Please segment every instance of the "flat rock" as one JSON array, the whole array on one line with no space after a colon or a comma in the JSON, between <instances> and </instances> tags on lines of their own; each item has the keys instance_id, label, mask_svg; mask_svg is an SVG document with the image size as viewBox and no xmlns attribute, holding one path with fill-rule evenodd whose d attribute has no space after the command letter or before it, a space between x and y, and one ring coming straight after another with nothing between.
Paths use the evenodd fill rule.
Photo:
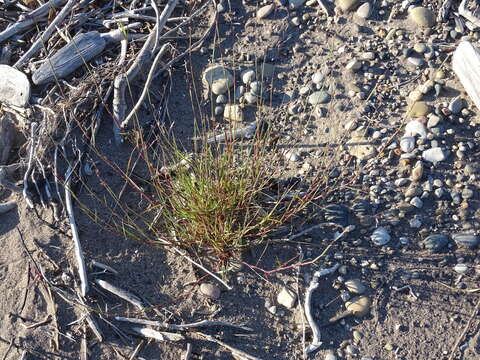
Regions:
<instances>
[{"instance_id":1,"label":"flat rock","mask_svg":"<svg viewBox=\"0 0 480 360\"><path fill-rule=\"evenodd\" d=\"M4 103L20 107L25 107L28 103L30 97L31 87L30 83L26 75L22 72L10 66L1 64L0 67L0 103Z\"/></svg>"},{"instance_id":2,"label":"flat rock","mask_svg":"<svg viewBox=\"0 0 480 360\"><path fill-rule=\"evenodd\" d=\"M205 86L216 95L225 94L228 90L234 83L234 79L231 73L223 65L214 64L206 68L203 74L202 80Z\"/></svg>"},{"instance_id":3,"label":"flat rock","mask_svg":"<svg viewBox=\"0 0 480 360\"><path fill-rule=\"evenodd\" d=\"M369 313L371 305L371 301L369 297L365 296L358 296L349 301L345 302L346 309L351 312L351 314L357 317L361 317L366 315Z\"/></svg>"},{"instance_id":4,"label":"flat rock","mask_svg":"<svg viewBox=\"0 0 480 360\"><path fill-rule=\"evenodd\" d=\"M262 7L258 10L256 15L258 19L262 19L267 17L271 14L275 7L275 5L274 4L270 4Z\"/></svg>"},{"instance_id":5,"label":"flat rock","mask_svg":"<svg viewBox=\"0 0 480 360\"><path fill-rule=\"evenodd\" d=\"M374 231L370 237L373 243L378 246L382 246L390 242L391 238L391 237L387 230L383 227L379 227Z\"/></svg>"},{"instance_id":6,"label":"flat rock","mask_svg":"<svg viewBox=\"0 0 480 360\"><path fill-rule=\"evenodd\" d=\"M442 161L446 159L446 155L444 151L444 150L439 147L435 147L426 150L422 152L422 158L427 161L433 163Z\"/></svg>"},{"instance_id":7,"label":"flat rock","mask_svg":"<svg viewBox=\"0 0 480 360\"><path fill-rule=\"evenodd\" d=\"M415 24L425 27L433 27L435 23L435 16L433 12L429 9L421 6L413 8L410 12L409 17Z\"/></svg>"},{"instance_id":8,"label":"flat rock","mask_svg":"<svg viewBox=\"0 0 480 360\"><path fill-rule=\"evenodd\" d=\"M227 120L234 122L243 122L244 118L243 110L241 109L240 105L236 104L226 104L224 110L224 118Z\"/></svg>"},{"instance_id":9,"label":"flat rock","mask_svg":"<svg viewBox=\"0 0 480 360\"><path fill-rule=\"evenodd\" d=\"M417 101L411 106L409 108L406 115L408 117L415 118L422 117L427 115L431 112L432 108L425 102L421 101Z\"/></svg>"},{"instance_id":10,"label":"flat rock","mask_svg":"<svg viewBox=\"0 0 480 360\"><path fill-rule=\"evenodd\" d=\"M346 68L347 70L354 71L354 72L360 70L362 66L362 62L356 59L354 59L347 63Z\"/></svg>"},{"instance_id":11,"label":"flat rock","mask_svg":"<svg viewBox=\"0 0 480 360\"><path fill-rule=\"evenodd\" d=\"M348 150L350 154L361 161L367 160L374 157L377 153L375 148L370 141L363 137L359 136L355 136L347 142Z\"/></svg>"},{"instance_id":12,"label":"flat rock","mask_svg":"<svg viewBox=\"0 0 480 360\"><path fill-rule=\"evenodd\" d=\"M465 107L465 103L463 98L460 96L458 96L451 100L451 101L449 104L448 108L452 113L456 115L460 114L464 107Z\"/></svg>"},{"instance_id":13,"label":"flat rock","mask_svg":"<svg viewBox=\"0 0 480 360\"><path fill-rule=\"evenodd\" d=\"M353 10L354 7L358 4L359 0L337 0L336 3L336 4L342 11L346 11Z\"/></svg>"},{"instance_id":14,"label":"flat rock","mask_svg":"<svg viewBox=\"0 0 480 360\"><path fill-rule=\"evenodd\" d=\"M480 243L480 237L474 234L462 233L459 233L452 235L452 238L457 245L458 246L464 247L473 248L477 247Z\"/></svg>"},{"instance_id":15,"label":"flat rock","mask_svg":"<svg viewBox=\"0 0 480 360\"><path fill-rule=\"evenodd\" d=\"M284 287L281 291L277 296L277 300L278 304L279 304L289 309L295 308L294 307L296 303L297 299L297 298L296 294L291 290L287 288Z\"/></svg>"},{"instance_id":16,"label":"flat rock","mask_svg":"<svg viewBox=\"0 0 480 360\"><path fill-rule=\"evenodd\" d=\"M433 234L435 235L431 235L424 239L421 243L422 247L432 252L438 252L442 250L447 246L448 242L448 238L446 235L440 234Z\"/></svg>"},{"instance_id":17,"label":"flat rock","mask_svg":"<svg viewBox=\"0 0 480 360\"><path fill-rule=\"evenodd\" d=\"M220 297L220 290L216 285L208 283L202 283L200 286L200 293L206 297L216 300Z\"/></svg>"},{"instance_id":18,"label":"flat rock","mask_svg":"<svg viewBox=\"0 0 480 360\"><path fill-rule=\"evenodd\" d=\"M359 17L363 19L367 19L369 18L371 14L372 8L371 4L368 2L367 2L363 4L357 9L356 14Z\"/></svg>"},{"instance_id":19,"label":"flat rock","mask_svg":"<svg viewBox=\"0 0 480 360\"><path fill-rule=\"evenodd\" d=\"M312 105L323 104L327 103L330 101L331 97L326 91L317 91L313 93L308 97L308 103Z\"/></svg>"}]
</instances>

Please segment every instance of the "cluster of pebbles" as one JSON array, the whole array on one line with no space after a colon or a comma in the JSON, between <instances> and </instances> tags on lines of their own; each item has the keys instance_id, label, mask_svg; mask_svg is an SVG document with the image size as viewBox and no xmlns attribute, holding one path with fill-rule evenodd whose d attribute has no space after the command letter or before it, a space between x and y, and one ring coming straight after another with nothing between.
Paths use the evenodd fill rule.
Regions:
<instances>
[{"instance_id":1,"label":"cluster of pebbles","mask_svg":"<svg viewBox=\"0 0 480 360\"><path fill-rule=\"evenodd\" d=\"M305 142L318 140L321 132L328 133L329 127L318 129L320 123L341 123L347 138L341 150L339 161L331 176L336 181L341 178L354 181L350 186L358 190L340 190L330 199L332 203L323 210L321 219L342 225L355 224L358 230L357 237L348 240L348 247L373 248L384 254L409 253L422 257L434 255L438 265L448 269L458 289L466 289L468 279L478 279L480 272L478 221L480 214L478 203L479 170L477 160L480 129L476 110L452 70L450 55L460 41L466 40L475 43L480 35L469 22L437 22L438 4L425 1L384 1L336 0L334 10L328 17L315 0L277 1L243 2L253 8L252 15L259 24L265 24L279 14L286 14L289 25L301 33L289 49L274 60L276 67L274 82L282 84L282 89L272 88L272 109L287 138L298 136ZM242 111L243 106L260 104L266 97L256 68L249 68L237 71L237 79L224 67L220 81L229 85L216 90L215 82L207 81L215 105L213 113L230 121L248 121ZM354 296L369 299L367 281L353 278L343 265L331 280L324 280L338 291L347 312ZM296 316L300 305L296 293L287 286L279 290L277 298L266 300L265 308L274 317ZM342 344L336 352L328 353L324 359L332 360L340 356L374 359L360 353L355 344L361 341L363 334L342 319L341 324L352 331L352 339ZM315 158L320 153L308 150L288 157L301 175L306 163L311 172L322 170ZM330 35L329 28L339 29L348 28L340 42L327 52L312 40L319 32ZM317 56L286 75L281 70L284 53L294 58L314 48ZM386 265L379 262L363 260L349 262L349 267L378 272ZM327 258L327 265L347 259L339 252ZM304 128L296 136L287 131L295 127ZM324 4L333 10L332 1L323 0ZM280 3L289 11L277 12ZM394 347L388 343L383 350L392 351ZM309 277L307 273L303 281L308 285Z\"/></svg>"}]
</instances>

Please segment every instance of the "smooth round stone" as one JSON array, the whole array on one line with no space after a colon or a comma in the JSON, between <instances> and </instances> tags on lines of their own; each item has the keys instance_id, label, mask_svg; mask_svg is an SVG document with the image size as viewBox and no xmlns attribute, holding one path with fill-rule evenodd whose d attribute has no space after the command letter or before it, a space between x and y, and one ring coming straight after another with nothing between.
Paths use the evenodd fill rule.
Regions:
<instances>
[{"instance_id":1,"label":"smooth round stone","mask_svg":"<svg viewBox=\"0 0 480 360\"><path fill-rule=\"evenodd\" d=\"M215 95L225 94L232 85L233 85L234 81L233 77L229 71L223 66L214 64L210 66L204 71L203 76L203 81L211 90Z\"/></svg>"},{"instance_id":2,"label":"smooth round stone","mask_svg":"<svg viewBox=\"0 0 480 360\"><path fill-rule=\"evenodd\" d=\"M423 202L419 197L415 197L411 199L410 204L416 207L417 208L422 208L423 206Z\"/></svg>"},{"instance_id":3,"label":"smooth round stone","mask_svg":"<svg viewBox=\"0 0 480 360\"><path fill-rule=\"evenodd\" d=\"M327 92L323 91L319 91L312 93L308 98L308 103L312 105L323 104L327 103L330 101L331 97Z\"/></svg>"},{"instance_id":4,"label":"smooth round stone","mask_svg":"<svg viewBox=\"0 0 480 360\"><path fill-rule=\"evenodd\" d=\"M415 118L422 117L427 115L431 112L432 108L426 102L420 101L418 101L412 105L409 109L406 115L409 117Z\"/></svg>"},{"instance_id":5,"label":"smooth round stone","mask_svg":"<svg viewBox=\"0 0 480 360\"><path fill-rule=\"evenodd\" d=\"M417 120L413 120L408 122L405 128L405 135L408 136L415 136L417 135L421 137L421 138L425 138L427 135L427 130L424 124L421 122Z\"/></svg>"},{"instance_id":6,"label":"smooth round stone","mask_svg":"<svg viewBox=\"0 0 480 360\"><path fill-rule=\"evenodd\" d=\"M201 294L208 298L216 300L220 297L220 290L216 285L208 283L202 283L200 286L200 290Z\"/></svg>"},{"instance_id":7,"label":"smooth round stone","mask_svg":"<svg viewBox=\"0 0 480 360\"><path fill-rule=\"evenodd\" d=\"M364 316L368 314L370 310L371 302L370 298L366 296L358 296L349 301L345 302L346 309L353 315L357 317L360 317Z\"/></svg>"},{"instance_id":8,"label":"smooth round stone","mask_svg":"<svg viewBox=\"0 0 480 360\"><path fill-rule=\"evenodd\" d=\"M362 59L367 60L374 60L376 56L377 55L373 52L366 52L362 54Z\"/></svg>"},{"instance_id":9,"label":"smooth round stone","mask_svg":"<svg viewBox=\"0 0 480 360\"><path fill-rule=\"evenodd\" d=\"M317 85L319 85L323 83L324 79L324 75L319 72L316 72L316 73L312 75L312 82Z\"/></svg>"},{"instance_id":10,"label":"smooth round stone","mask_svg":"<svg viewBox=\"0 0 480 360\"><path fill-rule=\"evenodd\" d=\"M284 287L281 291L277 296L277 300L278 304L279 304L289 309L295 308L294 307L296 303L297 299L297 298L296 294L291 290L287 288Z\"/></svg>"},{"instance_id":11,"label":"smooth round stone","mask_svg":"<svg viewBox=\"0 0 480 360\"><path fill-rule=\"evenodd\" d=\"M416 43L413 48L417 53L422 54L426 52L428 48L426 44L424 43Z\"/></svg>"},{"instance_id":12,"label":"smooth round stone","mask_svg":"<svg viewBox=\"0 0 480 360\"><path fill-rule=\"evenodd\" d=\"M358 343L362 340L364 336L363 333L358 330L354 329L356 330L353 330L352 335L355 342Z\"/></svg>"},{"instance_id":13,"label":"smooth round stone","mask_svg":"<svg viewBox=\"0 0 480 360\"><path fill-rule=\"evenodd\" d=\"M422 161L417 161L417 162L412 170L411 177L413 181L419 181L423 176L424 171L424 167Z\"/></svg>"},{"instance_id":14,"label":"smooth round stone","mask_svg":"<svg viewBox=\"0 0 480 360\"><path fill-rule=\"evenodd\" d=\"M31 85L26 75L22 72L8 65L0 64L0 103L5 103L20 107L25 107L29 101L31 90Z\"/></svg>"},{"instance_id":15,"label":"smooth round stone","mask_svg":"<svg viewBox=\"0 0 480 360\"><path fill-rule=\"evenodd\" d=\"M364 284L358 279L351 279L344 282L345 287L350 293L362 295L366 290L366 288Z\"/></svg>"},{"instance_id":16,"label":"smooth round stone","mask_svg":"<svg viewBox=\"0 0 480 360\"><path fill-rule=\"evenodd\" d=\"M461 263L454 265L454 271L461 275L463 275L467 273L468 271L468 266L465 264Z\"/></svg>"},{"instance_id":17,"label":"smooth round stone","mask_svg":"<svg viewBox=\"0 0 480 360\"><path fill-rule=\"evenodd\" d=\"M325 356L324 360L336 360L338 359L334 354L330 353L329 353Z\"/></svg>"},{"instance_id":18,"label":"smooth round stone","mask_svg":"<svg viewBox=\"0 0 480 360\"><path fill-rule=\"evenodd\" d=\"M448 243L448 237L444 235L440 234L433 234L435 235L431 235L424 239L421 243L422 247L432 252L436 252L440 251L446 247Z\"/></svg>"},{"instance_id":19,"label":"smooth round stone","mask_svg":"<svg viewBox=\"0 0 480 360\"><path fill-rule=\"evenodd\" d=\"M260 82L258 81L252 81L250 85L250 92L253 94L258 95L256 96L260 95L262 88L262 86Z\"/></svg>"},{"instance_id":20,"label":"smooth round stone","mask_svg":"<svg viewBox=\"0 0 480 360\"><path fill-rule=\"evenodd\" d=\"M415 138L412 136L404 136L400 141L400 147L403 152L408 153L412 152L415 148Z\"/></svg>"},{"instance_id":21,"label":"smooth round stone","mask_svg":"<svg viewBox=\"0 0 480 360\"><path fill-rule=\"evenodd\" d=\"M416 67L419 67L423 65L424 64L424 60L420 58L416 57L408 57L407 60L409 63Z\"/></svg>"},{"instance_id":22,"label":"smooth round stone","mask_svg":"<svg viewBox=\"0 0 480 360\"><path fill-rule=\"evenodd\" d=\"M452 234L452 238L458 246L465 247L473 248L477 247L480 243L480 237L474 234L462 233L458 233L453 235Z\"/></svg>"},{"instance_id":23,"label":"smooth round stone","mask_svg":"<svg viewBox=\"0 0 480 360\"><path fill-rule=\"evenodd\" d=\"M421 6L413 8L410 12L409 17L412 21L418 25L425 27L429 27L430 28L434 26L435 22L435 14L429 9Z\"/></svg>"},{"instance_id":24,"label":"smooth round stone","mask_svg":"<svg viewBox=\"0 0 480 360\"><path fill-rule=\"evenodd\" d=\"M426 161L434 163L442 161L446 159L446 155L444 151L439 147L435 147L426 150L422 152L422 158Z\"/></svg>"},{"instance_id":25,"label":"smooth round stone","mask_svg":"<svg viewBox=\"0 0 480 360\"><path fill-rule=\"evenodd\" d=\"M465 188L462 192L462 198L465 199L469 199L473 197L474 195L474 194L473 190L469 188Z\"/></svg>"},{"instance_id":26,"label":"smooth round stone","mask_svg":"<svg viewBox=\"0 0 480 360\"><path fill-rule=\"evenodd\" d=\"M247 85L254 81L256 76L255 71L251 69L248 69L241 73L243 83Z\"/></svg>"},{"instance_id":27,"label":"smooth round stone","mask_svg":"<svg viewBox=\"0 0 480 360\"><path fill-rule=\"evenodd\" d=\"M219 116L223 114L224 110L225 109L221 106L216 106L214 111L216 116Z\"/></svg>"},{"instance_id":28,"label":"smooth round stone","mask_svg":"<svg viewBox=\"0 0 480 360\"><path fill-rule=\"evenodd\" d=\"M222 95L217 96L216 101L217 104L223 104L227 103L228 100L226 96L222 94Z\"/></svg>"},{"instance_id":29,"label":"smooth round stone","mask_svg":"<svg viewBox=\"0 0 480 360\"><path fill-rule=\"evenodd\" d=\"M427 128L432 128L438 126L438 125L441 121L441 118L439 116L435 115L432 114L429 118L427 122Z\"/></svg>"},{"instance_id":30,"label":"smooth round stone","mask_svg":"<svg viewBox=\"0 0 480 360\"><path fill-rule=\"evenodd\" d=\"M252 94L253 93L248 92L246 94L245 92L244 98L247 103L252 105L257 103L257 96Z\"/></svg>"},{"instance_id":31,"label":"smooth round stone","mask_svg":"<svg viewBox=\"0 0 480 360\"><path fill-rule=\"evenodd\" d=\"M224 110L224 118L227 120L234 122L242 122L244 118L243 111L239 105L237 104L226 104Z\"/></svg>"},{"instance_id":32,"label":"smooth round stone","mask_svg":"<svg viewBox=\"0 0 480 360\"><path fill-rule=\"evenodd\" d=\"M370 17L372 8L371 4L368 2L367 2L363 4L357 9L356 14L359 17L363 19L367 19Z\"/></svg>"},{"instance_id":33,"label":"smooth round stone","mask_svg":"<svg viewBox=\"0 0 480 360\"><path fill-rule=\"evenodd\" d=\"M416 89L411 92L410 93L408 97L412 102L416 102L422 99L423 95L424 95L420 90Z\"/></svg>"},{"instance_id":34,"label":"smooth round stone","mask_svg":"<svg viewBox=\"0 0 480 360\"><path fill-rule=\"evenodd\" d=\"M274 4L270 4L262 7L258 10L256 15L258 19L262 19L267 17L271 14L275 7L275 5Z\"/></svg>"},{"instance_id":35,"label":"smooth round stone","mask_svg":"<svg viewBox=\"0 0 480 360\"><path fill-rule=\"evenodd\" d=\"M304 95L308 94L310 92L310 88L308 86L304 86L299 89L299 94L303 96Z\"/></svg>"},{"instance_id":36,"label":"smooth round stone","mask_svg":"<svg viewBox=\"0 0 480 360\"><path fill-rule=\"evenodd\" d=\"M305 0L288 0L290 9L292 9L292 10L300 8L305 2Z\"/></svg>"},{"instance_id":37,"label":"smooth round stone","mask_svg":"<svg viewBox=\"0 0 480 360\"><path fill-rule=\"evenodd\" d=\"M362 66L362 62L358 60L354 59L347 63L346 68L348 70L355 71L353 72L360 70Z\"/></svg>"},{"instance_id":38,"label":"smooth round stone","mask_svg":"<svg viewBox=\"0 0 480 360\"><path fill-rule=\"evenodd\" d=\"M388 243L391 239L391 237L387 230L383 227L379 227L374 231L370 237L373 243L378 246L382 246Z\"/></svg>"},{"instance_id":39,"label":"smooth round stone","mask_svg":"<svg viewBox=\"0 0 480 360\"><path fill-rule=\"evenodd\" d=\"M336 3L337 6L343 11L347 11L353 9L357 3L360 1L358 0L337 0Z\"/></svg>"}]
</instances>

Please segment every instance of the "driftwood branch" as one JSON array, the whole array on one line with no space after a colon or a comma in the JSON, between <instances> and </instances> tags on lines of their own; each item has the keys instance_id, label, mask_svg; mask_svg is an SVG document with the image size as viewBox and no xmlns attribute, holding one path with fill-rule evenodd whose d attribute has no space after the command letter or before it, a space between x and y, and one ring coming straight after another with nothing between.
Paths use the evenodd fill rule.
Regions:
<instances>
[{"instance_id":1,"label":"driftwood branch","mask_svg":"<svg viewBox=\"0 0 480 360\"><path fill-rule=\"evenodd\" d=\"M70 165L66 173L65 196L66 208L74 242L75 252L80 280L80 291L82 296L86 296L89 288L88 284L86 267L83 253L73 210L72 197L71 180L75 166Z\"/></svg>"},{"instance_id":2,"label":"driftwood branch","mask_svg":"<svg viewBox=\"0 0 480 360\"><path fill-rule=\"evenodd\" d=\"M219 345L232 352L232 354L242 359L249 360L262 360L259 358L251 355L245 352L227 344L224 342L212 336L199 332L197 332L198 335L211 342L217 343Z\"/></svg>"},{"instance_id":3,"label":"driftwood branch","mask_svg":"<svg viewBox=\"0 0 480 360\"><path fill-rule=\"evenodd\" d=\"M146 338L149 338L154 339L158 341L180 341L184 339L184 336L180 334L163 332L155 330L150 328L144 327L133 327L132 330Z\"/></svg>"},{"instance_id":4,"label":"driftwood branch","mask_svg":"<svg viewBox=\"0 0 480 360\"><path fill-rule=\"evenodd\" d=\"M62 22L74 6L74 5L78 3L78 0L69 0L56 17L42 34L33 44L28 51L24 53L20 59L15 63L14 67L18 69L26 63L30 58L38 53L45 44L52 34L57 30L57 26Z\"/></svg>"},{"instance_id":5,"label":"driftwood branch","mask_svg":"<svg viewBox=\"0 0 480 360\"><path fill-rule=\"evenodd\" d=\"M45 19L51 9L59 7L64 4L67 0L51 0L37 9L27 14L24 18L13 25L7 28L0 33L0 43L8 39L18 33L26 30L35 24Z\"/></svg>"},{"instance_id":6,"label":"driftwood branch","mask_svg":"<svg viewBox=\"0 0 480 360\"><path fill-rule=\"evenodd\" d=\"M95 282L102 288L130 303L142 311L146 308L143 302L139 297L106 281L101 279L96 279Z\"/></svg>"}]
</instances>

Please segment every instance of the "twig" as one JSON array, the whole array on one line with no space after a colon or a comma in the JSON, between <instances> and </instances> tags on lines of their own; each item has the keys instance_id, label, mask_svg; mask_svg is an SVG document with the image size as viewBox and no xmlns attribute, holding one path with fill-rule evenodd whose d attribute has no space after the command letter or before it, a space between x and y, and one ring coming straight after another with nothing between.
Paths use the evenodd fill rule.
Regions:
<instances>
[{"instance_id":1,"label":"twig","mask_svg":"<svg viewBox=\"0 0 480 360\"><path fill-rule=\"evenodd\" d=\"M84 323L83 328L83 332L81 340L80 353L80 360L88 360L88 346L86 334L86 327Z\"/></svg>"},{"instance_id":2,"label":"twig","mask_svg":"<svg viewBox=\"0 0 480 360\"><path fill-rule=\"evenodd\" d=\"M108 272L110 272L115 275L118 275L118 271L111 267L105 264L98 262L94 260L91 260L92 267L93 266L99 268Z\"/></svg>"},{"instance_id":3,"label":"twig","mask_svg":"<svg viewBox=\"0 0 480 360\"><path fill-rule=\"evenodd\" d=\"M33 202L30 197L27 190L28 184L28 178L32 169L32 164L35 148L35 131L38 125L35 121L31 125L31 144L30 148L29 159L27 169L24 175L23 194L23 196L27 204L30 208L33 208L34 206Z\"/></svg>"},{"instance_id":4,"label":"twig","mask_svg":"<svg viewBox=\"0 0 480 360\"><path fill-rule=\"evenodd\" d=\"M152 326L156 326L167 329L172 330L184 330L194 328L208 327L217 326L230 327L240 329L246 331L254 331L251 328L220 321L209 321L205 320L193 323L183 324L171 324L163 322L144 319L133 318L119 317L118 316L114 319L118 321L128 322L146 325Z\"/></svg>"},{"instance_id":5,"label":"twig","mask_svg":"<svg viewBox=\"0 0 480 360\"><path fill-rule=\"evenodd\" d=\"M306 347L304 351L307 354L317 350L322 344L321 339L321 334L320 330L313 317L312 310L311 301L313 292L318 288L319 284L319 278L330 274L334 272L339 268L340 264L336 264L329 268L315 272L313 277L307 290L305 297L305 303L304 308L307 320L312 330L313 336L311 344Z\"/></svg>"},{"instance_id":6,"label":"twig","mask_svg":"<svg viewBox=\"0 0 480 360\"><path fill-rule=\"evenodd\" d=\"M473 320L477 318L477 314L480 308L480 299L479 299L470 317L470 318L461 334L460 335L457 339L452 347L450 355L448 359L449 360L453 360L458 346L468 331L470 327Z\"/></svg>"},{"instance_id":7,"label":"twig","mask_svg":"<svg viewBox=\"0 0 480 360\"><path fill-rule=\"evenodd\" d=\"M192 347L191 343L187 343L187 347L181 358L181 360L190 360L190 358L192 354Z\"/></svg>"},{"instance_id":8,"label":"twig","mask_svg":"<svg viewBox=\"0 0 480 360\"><path fill-rule=\"evenodd\" d=\"M28 51L24 53L20 59L13 66L18 69L26 63L30 58L38 53L45 44L56 29L58 25L62 22L74 6L74 5L78 3L78 0L69 0L43 33L33 44Z\"/></svg>"},{"instance_id":9,"label":"twig","mask_svg":"<svg viewBox=\"0 0 480 360\"><path fill-rule=\"evenodd\" d=\"M144 345L145 344L145 340L141 340L136 347L130 356L129 355L129 360L133 360L137 356L141 349Z\"/></svg>"},{"instance_id":10,"label":"twig","mask_svg":"<svg viewBox=\"0 0 480 360\"><path fill-rule=\"evenodd\" d=\"M49 323L50 321L51 323L52 318L51 314L48 314L45 318L45 319L38 322L34 323L30 325L20 324L22 325L24 329L33 329L38 327Z\"/></svg>"},{"instance_id":11,"label":"twig","mask_svg":"<svg viewBox=\"0 0 480 360\"><path fill-rule=\"evenodd\" d=\"M72 235L75 247L75 255L77 263L80 280L80 287L81 295L85 297L89 289L87 276L87 272L83 253L74 214L71 195L73 190L71 188L71 180L73 172L76 166L69 165L68 169L66 173L65 194L65 199L67 212L70 225L72 231Z\"/></svg>"},{"instance_id":12,"label":"twig","mask_svg":"<svg viewBox=\"0 0 480 360\"><path fill-rule=\"evenodd\" d=\"M259 358L251 355L243 351L229 345L218 339L214 337L200 332L195 333L199 335L205 339L211 342L217 343L218 344L232 352L232 354L237 356L243 359L250 360L262 360Z\"/></svg>"},{"instance_id":13,"label":"twig","mask_svg":"<svg viewBox=\"0 0 480 360\"><path fill-rule=\"evenodd\" d=\"M37 9L33 11L26 15L24 19L7 28L0 33L0 43L6 40L14 35L27 29L33 25L43 20L46 15L47 15L51 9L56 8L64 4L66 0L51 0Z\"/></svg>"},{"instance_id":14,"label":"twig","mask_svg":"<svg viewBox=\"0 0 480 360\"><path fill-rule=\"evenodd\" d=\"M149 72L142 92L138 100L133 108L125 119L121 125L121 129L122 128L126 127L131 119L136 113L140 108L144 100L147 95L150 85L153 79L160 59L166 52L168 47L172 46L168 43L163 45L159 52L157 54L153 62Z\"/></svg>"},{"instance_id":15,"label":"twig","mask_svg":"<svg viewBox=\"0 0 480 360\"><path fill-rule=\"evenodd\" d=\"M335 223L328 222L326 223L321 223L308 228L300 232L290 236L287 240L288 241L292 241L309 233L320 228L326 227L329 226L337 227L341 227L339 224Z\"/></svg>"},{"instance_id":16,"label":"twig","mask_svg":"<svg viewBox=\"0 0 480 360\"><path fill-rule=\"evenodd\" d=\"M141 299L135 295L134 295L127 291L107 282L107 281L100 279L96 279L95 282L102 288L121 298L130 303L142 311L146 308L145 307Z\"/></svg>"},{"instance_id":17,"label":"twig","mask_svg":"<svg viewBox=\"0 0 480 360\"><path fill-rule=\"evenodd\" d=\"M319 5L326 14L328 18L330 15L330 13L328 9L324 3L323 0L317 0L318 5Z\"/></svg>"},{"instance_id":18,"label":"twig","mask_svg":"<svg viewBox=\"0 0 480 360\"><path fill-rule=\"evenodd\" d=\"M148 338L154 339L160 341L180 341L184 339L184 336L180 334L163 332L158 331L150 328L144 327L135 327L131 329L137 333L142 335L143 337Z\"/></svg>"}]
</instances>

